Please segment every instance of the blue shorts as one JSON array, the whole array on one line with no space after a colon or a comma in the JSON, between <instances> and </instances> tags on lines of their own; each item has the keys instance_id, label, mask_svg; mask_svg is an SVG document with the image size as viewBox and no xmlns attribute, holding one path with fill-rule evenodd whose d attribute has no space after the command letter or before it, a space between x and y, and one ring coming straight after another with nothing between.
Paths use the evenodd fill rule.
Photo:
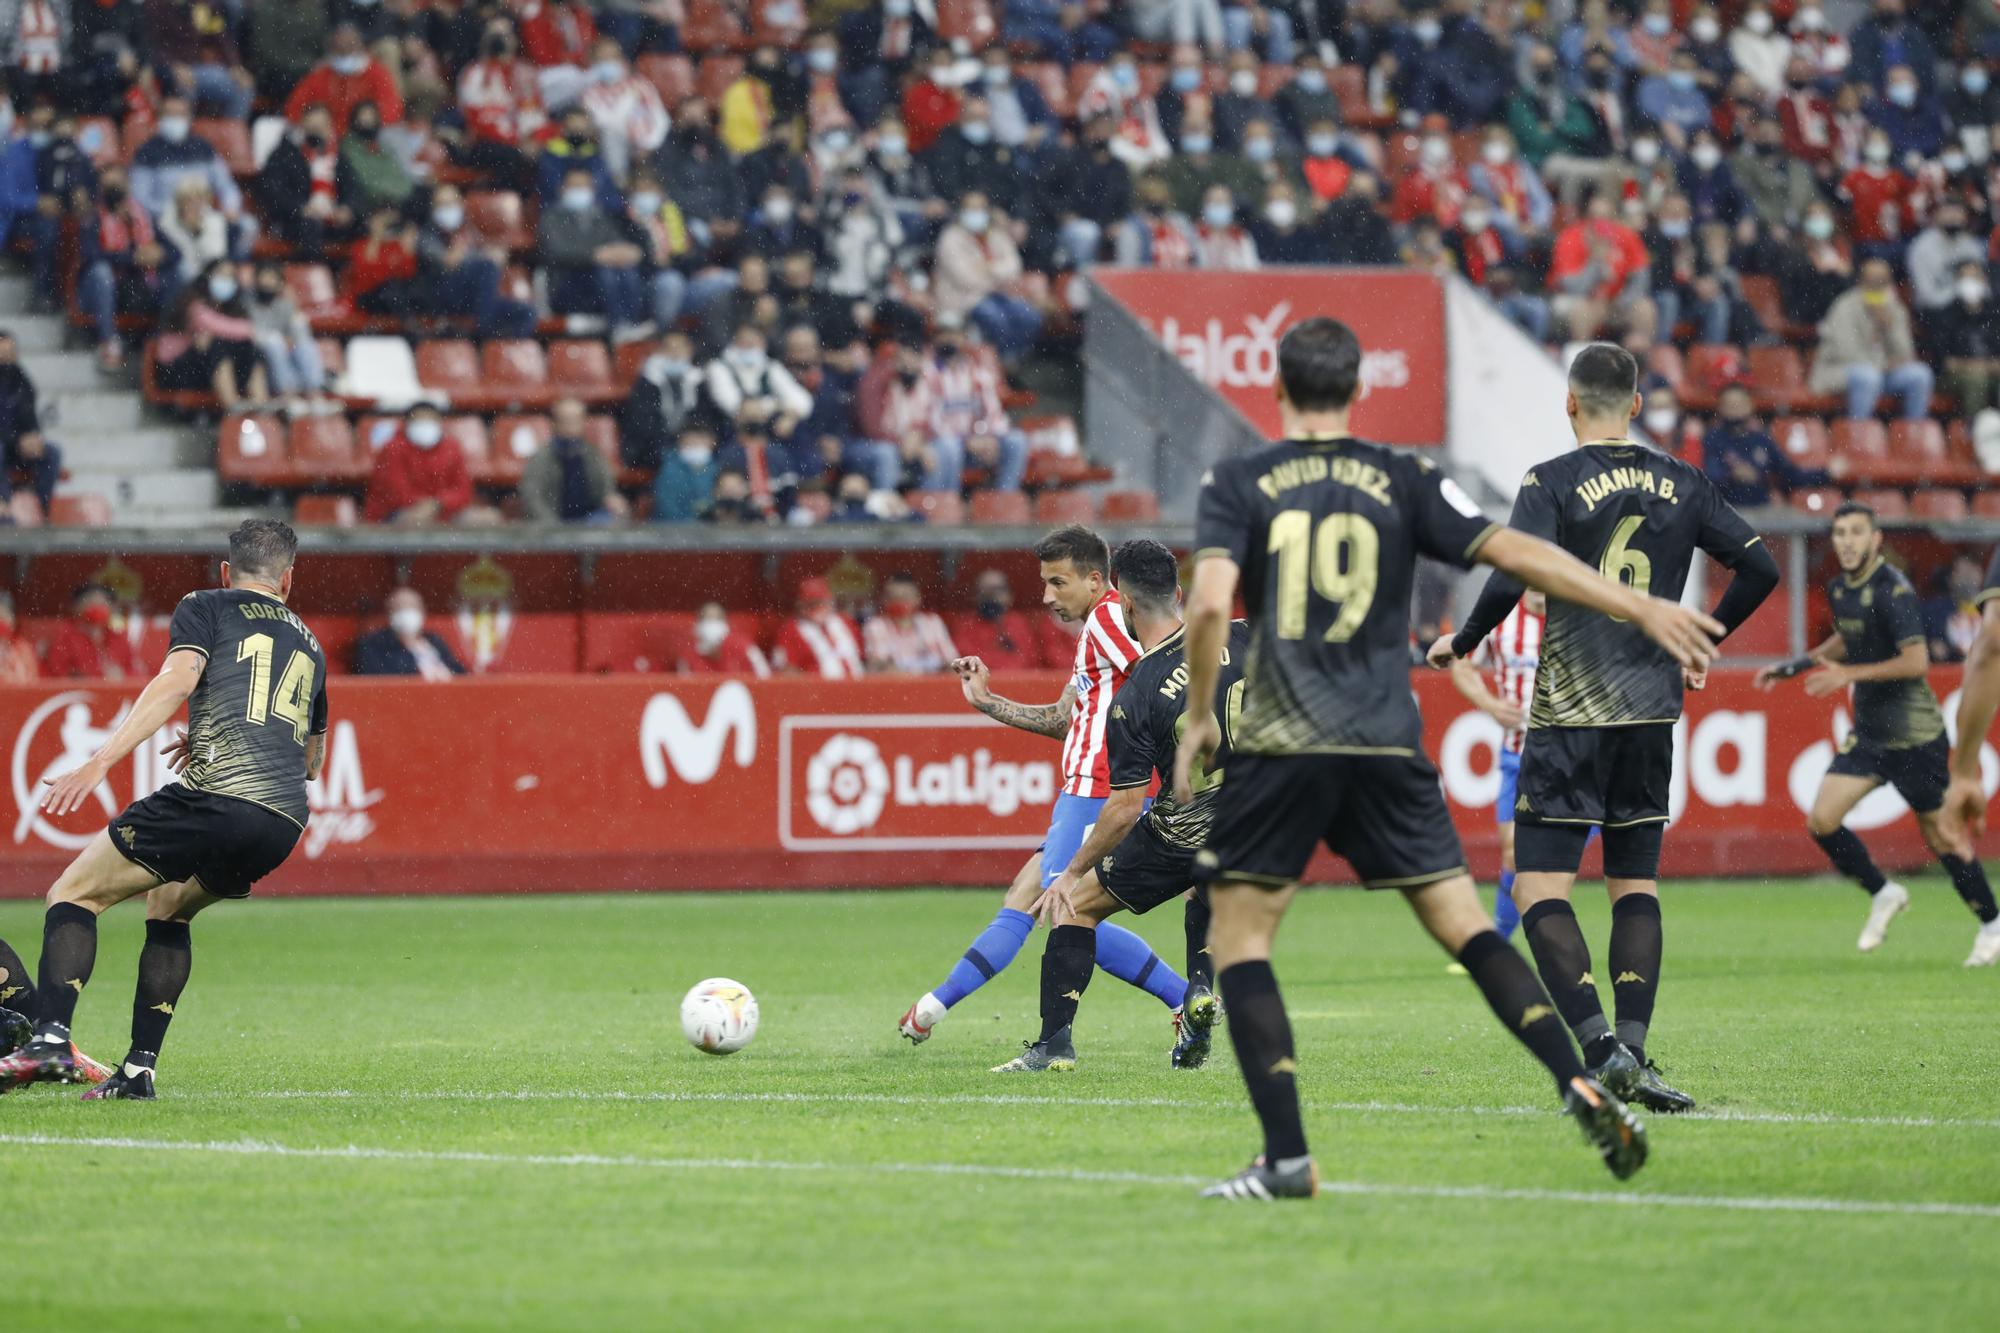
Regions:
<instances>
[{"instance_id":1,"label":"blue shorts","mask_svg":"<svg viewBox=\"0 0 2000 1333\"><path fill-rule=\"evenodd\" d=\"M1057 796L1052 810L1049 828L1039 852L1042 858L1041 883L1044 890L1070 865L1097 819L1105 798L1088 798L1065 793Z\"/></svg>"},{"instance_id":2,"label":"blue shorts","mask_svg":"<svg viewBox=\"0 0 2000 1333\"><path fill-rule=\"evenodd\" d=\"M1498 768L1500 776L1499 790L1495 806L1495 824L1506 824L1514 822L1517 797L1518 780L1522 757L1520 752L1501 749L1498 755Z\"/></svg>"}]
</instances>

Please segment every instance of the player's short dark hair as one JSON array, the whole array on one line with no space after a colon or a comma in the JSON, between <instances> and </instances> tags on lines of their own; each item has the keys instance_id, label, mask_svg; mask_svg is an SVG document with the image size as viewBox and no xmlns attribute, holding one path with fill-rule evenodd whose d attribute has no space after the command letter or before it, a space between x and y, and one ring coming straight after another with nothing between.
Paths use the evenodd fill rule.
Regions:
<instances>
[{"instance_id":1,"label":"player's short dark hair","mask_svg":"<svg viewBox=\"0 0 2000 1333\"><path fill-rule=\"evenodd\" d=\"M254 577L276 580L294 564L298 545L297 535L290 525L276 519L252 519L243 521L231 534L229 540L229 561L233 571Z\"/></svg>"},{"instance_id":2,"label":"player's short dark hair","mask_svg":"<svg viewBox=\"0 0 2000 1333\"><path fill-rule=\"evenodd\" d=\"M1290 328L1278 345L1279 380L1286 398L1296 411L1341 410L1351 405L1360 383L1361 349L1357 335L1341 321L1325 316L1310 318Z\"/></svg>"},{"instance_id":3,"label":"player's short dark hair","mask_svg":"<svg viewBox=\"0 0 2000 1333\"><path fill-rule=\"evenodd\" d=\"M1039 561L1049 563L1067 560L1080 571L1094 571L1109 577L1112 556L1104 537L1087 527L1072 524L1052 531L1037 544L1033 552Z\"/></svg>"},{"instance_id":4,"label":"player's short dark hair","mask_svg":"<svg viewBox=\"0 0 2000 1333\"><path fill-rule=\"evenodd\" d=\"M1160 542L1150 539L1134 539L1121 544L1112 555L1110 576L1122 599L1138 604L1153 612L1170 611L1179 586L1179 564L1172 551Z\"/></svg>"},{"instance_id":5,"label":"player's short dark hair","mask_svg":"<svg viewBox=\"0 0 2000 1333\"><path fill-rule=\"evenodd\" d=\"M1597 414L1613 414L1628 408L1637 389L1639 368L1636 358L1624 348L1611 343L1593 342L1579 351L1571 364L1568 377L1569 388L1576 397L1581 412Z\"/></svg>"},{"instance_id":6,"label":"player's short dark hair","mask_svg":"<svg viewBox=\"0 0 2000 1333\"><path fill-rule=\"evenodd\" d=\"M1856 500L1847 500L1837 507L1831 519L1835 524L1842 518L1857 515L1866 516L1871 528L1879 527L1879 519L1876 511L1872 506Z\"/></svg>"}]
</instances>

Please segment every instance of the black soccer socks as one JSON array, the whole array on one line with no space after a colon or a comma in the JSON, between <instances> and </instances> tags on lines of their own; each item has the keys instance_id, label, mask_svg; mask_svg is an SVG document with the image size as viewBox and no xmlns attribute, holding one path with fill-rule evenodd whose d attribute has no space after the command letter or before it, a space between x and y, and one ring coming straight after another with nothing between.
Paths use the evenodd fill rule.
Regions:
<instances>
[{"instance_id":1,"label":"black soccer socks","mask_svg":"<svg viewBox=\"0 0 2000 1333\"><path fill-rule=\"evenodd\" d=\"M0 940L0 1008L10 1009L32 1020L37 1017L35 988L29 971L18 955L4 940Z\"/></svg>"},{"instance_id":2,"label":"black soccer socks","mask_svg":"<svg viewBox=\"0 0 2000 1333\"><path fill-rule=\"evenodd\" d=\"M1207 943L1211 914L1206 888L1198 890L1184 902L1184 924L1186 959L1185 977L1190 988L1215 990L1212 962Z\"/></svg>"},{"instance_id":3,"label":"black soccer socks","mask_svg":"<svg viewBox=\"0 0 2000 1333\"><path fill-rule=\"evenodd\" d=\"M1613 976L1616 1035L1642 1064L1645 1059L1644 1049L1656 998L1663 950L1662 920L1657 896L1634 892L1613 903L1609 963Z\"/></svg>"},{"instance_id":4,"label":"black soccer socks","mask_svg":"<svg viewBox=\"0 0 2000 1333\"><path fill-rule=\"evenodd\" d=\"M1814 835L1814 840L1821 848L1835 868L1843 875L1858 882L1865 891L1872 895L1886 884L1886 879L1874 862L1864 843L1854 832L1843 825L1832 833L1824 836Z\"/></svg>"},{"instance_id":5,"label":"black soccer socks","mask_svg":"<svg viewBox=\"0 0 2000 1333\"><path fill-rule=\"evenodd\" d=\"M1252 1102L1265 1131L1265 1161L1274 1163L1307 1155L1296 1083L1296 1060L1292 1034L1273 970L1267 960L1240 962L1222 972L1218 978L1225 1005L1230 1033Z\"/></svg>"},{"instance_id":6,"label":"black soccer socks","mask_svg":"<svg viewBox=\"0 0 2000 1333\"><path fill-rule=\"evenodd\" d=\"M1607 1047L1610 1025L1604 1014L1591 971L1590 953L1570 904L1563 899L1544 899L1523 913L1522 923L1543 982L1552 1001L1590 1060L1594 1043Z\"/></svg>"},{"instance_id":7,"label":"black soccer socks","mask_svg":"<svg viewBox=\"0 0 2000 1333\"><path fill-rule=\"evenodd\" d=\"M1552 1074L1559 1094L1566 1092L1572 1079L1585 1071L1560 1017L1528 963L1495 931L1485 930L1471 938L1457 956L1503 1024Z\"/></svg>"},{"instance_id":8,"label":"black soccer socks","mask_svg":"<svg viewBox=\"0 0 2000 1333\"><path fill-rule=\"evenodd\" d=\"M72 903L59 903L47 909L37 992L37 1040L66 1041L80 994L92 974L97 944L97 914Z\"/></svg>"},{"instance_id":9,"label":"black soccer socks","mask_svg":"<svg viewBox=\"0 0 2000 1333\"><path fill-rule=\"evenodd\" d=\"M131 1066L154 1068L168 1028L191 971L191 936L189 923L149 920L146 924L146 941L140 956L132 1017L132 1048L125 1061Z\"/></svg>"},{"instance_id":10,"label":"black soccer socks","mask_svg":"<svg viewBox=\"0 0 2000 1333\"><path fill-rule=\"evenodd\" d=\"M1983 924L2000 918L2000 907L1996 907L1994 895L1981 862L1976 859L1970 860L1949 854L1939 856L1940 863L1947 871L1959 895L1972 909Z\"/></svg>"},{"instance_id":11,"label":"black soccer socks","mask_svg":"<svg viewBox=\"0 0 2000 1333\"><path fill-rule=\"evenodd\" d=\"M1061 925L1052 928L1047 939L1042 962L1040 1011L1042 1020L1041 1040L1045 1041L1072 1024L1083 993L1087 987L1096 964L1096 931L1082 925Z\"/></svg>"}]
</instances>

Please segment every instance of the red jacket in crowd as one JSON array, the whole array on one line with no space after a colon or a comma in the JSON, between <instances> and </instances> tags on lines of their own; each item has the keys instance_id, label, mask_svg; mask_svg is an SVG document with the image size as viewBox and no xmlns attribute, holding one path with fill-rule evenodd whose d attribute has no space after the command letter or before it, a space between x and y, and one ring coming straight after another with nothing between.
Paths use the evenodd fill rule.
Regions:
<instances>
[{"instance_id":1,"label":"red jacket in crowd","mask_svg":"<svg viewBox=\"0 0 2000 1333\"><path fill-rule=\"evenodd\" d=\"M439 519L450 520L466 508L473 500L473 487L466 460L458 442L448 434L429 450L417 448L400 430L378 453L366 493L365 518L371 522L385 522L402 510L429 498L439 501Z\"/></svg>"},{"instance_id":2,"label":"red jacket in crowd","mask_svg":"<svg viewBox=\"0 0 2000 1333\"><path fill-rule=\"evenodd\" d=\"M343 75L323 61L296 84L285 104L287 120L297 124L308 107L325 104L332 117L336 139L345 135L349 119L354 109L364 102L373 102L380 111L382 124L398 124L404 119L404 104L393 77L381 63L371 58L366 67L356 75Z\"/></svg>"},{"instance_id":3,"label":"red jacket in crowd","mask_svg":"<svg viewBox=\"0 0 2000 1333\"><path fill-rule=\"evenodd\" d=\"M590 62L590 49L598 35L590 9L581 3L551 3L547 0L531 0L519 12L519 26L522 50L537 66L587 66Z\"/></svg>"},{"instance_id":4,"label":"red jacket in crowd","mask_svg":"<svg viewBox=\"0 0 2000 1333\"><path fill-rule=\"evenodd\" d=\"M42 676L50 678L102 679L136 678L143 674L130 640L106 627L100 640L95 640L83 625L74 620L65 620L55 630L42 661Z\"/></svg>"}]
</instances>

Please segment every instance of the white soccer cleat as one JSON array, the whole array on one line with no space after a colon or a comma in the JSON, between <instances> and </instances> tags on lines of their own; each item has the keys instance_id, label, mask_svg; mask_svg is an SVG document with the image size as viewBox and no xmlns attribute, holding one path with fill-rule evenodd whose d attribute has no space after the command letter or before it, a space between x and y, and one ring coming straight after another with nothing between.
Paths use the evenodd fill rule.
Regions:
<instances>
[{"instance_id":1,"label":"white soccer cleat","mask_svg":"<svg viewBox=\"0 0 2000 1333\"><path fill-rule=\"evenodd\" d=\"M1963 965L1968 968L1993 966L1996 962L2000 962L2000 918L1983 925L1976 935L1973 947Z\"/></svg>"},{"instance_id":2,"label":"white soccer cleat","mask_svg":"<svg viewBox=\"0 0 2000 1333\"><path fill-rule=\"evenodd\" d=\"M1864 953L1874 951L1883 943L1891 920L1909 907L1910 899L1909 891L1897 882L1889 881L1873 895L1870 914L1857 942L1857 948Z\"/></svg>"},{"instance_id":3,"label":"white soccer cleat","mask_svg":"<svg viewBox=\"0 0 2000 1333\"><path fill-rule=\"evenodd\" d=\"M926 992L904 1015L899 1024L900 1034L919 1045L930 1037L933 1028L949 1011L933 994Z\"/></svg>"}]
</instances>

